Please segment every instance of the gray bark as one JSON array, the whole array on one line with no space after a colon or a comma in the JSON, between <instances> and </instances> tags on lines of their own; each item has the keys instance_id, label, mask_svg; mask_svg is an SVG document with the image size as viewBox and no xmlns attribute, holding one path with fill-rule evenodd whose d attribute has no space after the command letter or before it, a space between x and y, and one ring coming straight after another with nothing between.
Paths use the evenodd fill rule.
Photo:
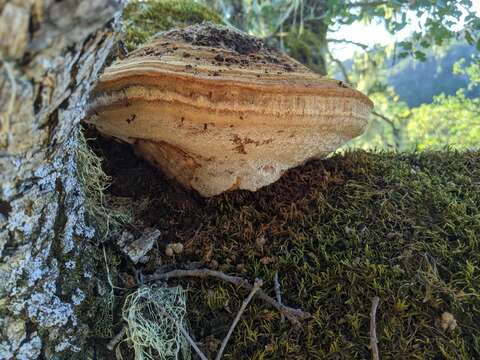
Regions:
<instances>
[{"instance_id":1,"label":"gray bark","mask_svg":"<svg viewBox=\"0 0 480 360\"><path fill-rule=\"evenodd\" d=\"M76 175L75 147L79 121L83 118L88 94L116 39L112 20L121 6L118 0L0 0L0 359L23 359L71 357L71 353L81 349L86 328L77 314L77 309L85 299L85 287L90 285L92 275L84 255L95 230L85 221L84 196Z\"/></svg>"}]
</instances>

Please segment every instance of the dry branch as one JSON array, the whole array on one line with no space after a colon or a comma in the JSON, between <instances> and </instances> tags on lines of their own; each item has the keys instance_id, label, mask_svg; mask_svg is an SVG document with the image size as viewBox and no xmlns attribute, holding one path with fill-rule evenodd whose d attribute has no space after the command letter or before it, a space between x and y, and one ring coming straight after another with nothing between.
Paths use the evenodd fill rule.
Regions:
<instances>
[{"instance_id":1,"label":"dry branch","mask_svg":"<svg viewBox=\"0 0 480 360\"><path fill-rule=\"evenodd\" d=\"M276 296L276 299L279 304L283 305L281 298L281 294L280 285L278 277L278 271L276 271L274 277L274 288ZM284 320L284 316L282 312L281 314L281 321L283 324Z\"/></svg>"},{"instance_id":2,"label":"dry branch","mask_svg":"<svg viewBox=\"0 0 480 360\"><path fill-rule=\"evenodd\" d=\"M372 354L372 360L380 360L379 352L378 347L378 341L376 331L376 314L379 303L379 299L376 295L372 300L372 303L370 317L370 343Z\"/></svg>"},{"instance_id":3,"label":"dry branch","mask_svg":"<svg viewBox=\"0 0 480 360\"><path fill-rule=\"evenodd\" d=\"M256 292L260 290L260 288L263 284L262 280L256 279L251 291L248 296L243 302L240 309L231 325L227 334L222 342L220 349L215 359L216 360L220 360L222 356L228 342L235 328L239 321L241 316L252 299Z\"/></svg>"},{"instance_id":4,"label":"dry branch","mask_svg":"<svg viewBox=\"0 0 480 360\"><path fill-rule=\"evenodd\" d=\"M363 49L364 50L368 49L369 46L366 44L349 40L343 39L327 38L327 42L339 43L343 43L357 46Z\"/></svg>"},{"instance_id":5,"label":"dry branch","mask_svg":"<svg viewBox=\"0 0 480 360\"><path fill-rule=\"evenodd\" d=\"M205 278L214 278L228 282L251 291L253 287L248 281L240 277L232 276L226 274L222 272L208 269L197 269L193 270L175 270L161 274L154 274L145 276L145 281L149 282L152 281L168 281L169 279L190 277ZM274 307L290 321L295 325L300 325L301 320L311 317L311 314L300 309L297 309L286 306L278 302L274 299L266 294L263 290L259 289L257 292L259 298Z\"/></svg>"}]
</instances>

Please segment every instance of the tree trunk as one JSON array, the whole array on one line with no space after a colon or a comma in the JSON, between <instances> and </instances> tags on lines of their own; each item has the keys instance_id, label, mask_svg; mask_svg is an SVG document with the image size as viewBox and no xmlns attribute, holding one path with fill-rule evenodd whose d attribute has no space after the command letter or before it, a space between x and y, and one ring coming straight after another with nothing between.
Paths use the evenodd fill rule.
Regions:
<instances>
[{"instance_id":1,"label":"tree trunk","mask_svg":"<svg viewBox=\"0 0 480 360\"><path fill-rule=\"evenodd\" d=\"M116 39L112 19L121 6L118 0L0 0L0 359L23 359L71 357L82 349L86 326L79 317L78 310L85 298L85 289L92 281L87 256L83 256L95 231L85 221L84 195L77 178L75 151L79 122L83 117L88 94Z\"/></svg>"},{"instance_id":2,"label":"tree trunk","mask_svg":"<svg viewBox=\"0 0 480 360\"><path fill-rule=\"evenodd\" d=\"M232 4L232 16L231 23L238 28L244 30L242 31L247 31L245 21L245 9L244 5L243 0L233 0L231 4Z\"/></svg>"},{"instance_id":3,"label":"tree trunk","mask_svg":"<svg viewBox=\"0 0 480 360\"><path fill-rule=\"evenodd\" d=\"M304 30L299 39L304 42L310 49L311 53L311 57L306 65L308 66L322 75L327 75L327 64L326 57L328 46L327 40L328 22L323 19L328 11L327 4L324 2L316 0L307 0L304 5L305 11L308 9L314 9L314 15L320 19L316 21L311 21L304 23Z\"/></svg>"},{"instance_id":4,"label":"tree trunk","mask_svg":"<svg viewBox=\"0 0 480 360\"><path fill-rule=\"evenodd\" d=\"M328 11L327 4L321 1L315 0L306 0L303 4L304 12L313 11L313 15L319 19L312 21L304 21L301 28L302 21L300 11L293 12L287 21L284 30L289 34L284 40L288 54L312 70L322 75L327 75L327 64L326 57L328 50L327 34L329 25L326 13Z\"/></svg>"}]
</instances>

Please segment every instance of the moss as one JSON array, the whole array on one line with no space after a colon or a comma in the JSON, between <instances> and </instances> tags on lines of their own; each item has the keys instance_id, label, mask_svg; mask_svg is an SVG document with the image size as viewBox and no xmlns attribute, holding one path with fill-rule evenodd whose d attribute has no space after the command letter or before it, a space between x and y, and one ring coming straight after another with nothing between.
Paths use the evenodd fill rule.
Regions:
<instances>
[{"instance_id":1,"label":"moss","mask_svg":"<svg viewBox=\"0 0 480 360\"><path fill-rule=\"evenodd\" d=\"M97 247L92 247L89 253L91 268L86 270L91 274L88 281L91 285L85 301L80 305L78 313L82 320L86 323L90 325L89 334L90 337L104 338L109 338L115 335L114 333L116 326L120 323L121 295L123 292L118 286L120 259L116 251L111 248ZM82 267L77 267L72 275L80 281L85 282L85 275L86 269Z\"/></svg>"},{"instance_id":2,"label":"moss","mask_svg":"<svg viewBox=\"0 0 480 360\"><path fill-rule=\"evenodd\" d=\"M95 229L95 234L91 241L85 243L83 247L83 257L76 262L70 260L59 251L58 258L66 258L59 265L61 273L68 273L69 275L62 284L62 293L67 294L74 294L70 299L75 303L75 295L80 303L75 312L82 324L89 325L87 337L94 338L98 341L104 341L113 336L119 325L121 320L120 312L125 289L118 288L120 263L121 259L116 249L107 244L107 240L119 235L121 229L132 221L130 211L125 204L114 204L106 193L112 179L102 170L102 158L92 151L89 144L93 139L87 139L88 128L78 132L78 143L76 149L77 176L85 196L85 208L89 222ZM81 353L77 354L79 358L84 358L84 352L90 347L87 343ZM79 295L79 287L83 289Z\"/></svg>"},{"instance_id":3,"label":"moss","mask_svg":"<svg viewBox=\"0 0 480 360\"><path fill-rule=\"evenodd\" d=\"M381 358L420 358L471 359L480 357L480 270L478 266L480 262L480 153L447 151L406 154L349 152L291 170L281 180L257 192L237 191L206 200L169 182L157 171L137 159L122 145L107 142L101 146L107 157L107 169L114 179L110 192L136 200L149 193L151 206L137 215L148 225L160 228L163 242L184 242L184 253L173 260L162 257L161 261L181 263L199 261L227 272L240 274L251 279L263 277L265 290L273 296L273 274L278 271L285 303L312 312L314 316L298 330L287 323L280 323L278 313L261 301L254 301L248 308L235 332L224 359L282 359L369 358L369 314L372 298L379 295L381 302L377 315L377 328ZM190 288L187 305L191 331L198 340L210 343L212 338L222 339L246 293L218 281L181 281L181 285ZM440 329L438 321L444 311L452 313L459 324L456 330L445 332ZM154 271L160 259L153 259L142 271ZM260 247L255 240L263 236L267 242ZM135 177L131 176L131 167L135 167Z\"/></svg>"},{"instance_id":4,"label":"moss","mask_svg":"<svg viewBox=\"0 0 480 360\"><path fill-rule=\"evenodd\" d=\"M132 50L146 42L159 32L178 27L182 27L207 21L220 24L223 23L219 15L206 7L191 0L153 0L146 2L134 0L129 2L124 11L124 20L125 42L128 50Z\"/></svg>"}]
</instances>

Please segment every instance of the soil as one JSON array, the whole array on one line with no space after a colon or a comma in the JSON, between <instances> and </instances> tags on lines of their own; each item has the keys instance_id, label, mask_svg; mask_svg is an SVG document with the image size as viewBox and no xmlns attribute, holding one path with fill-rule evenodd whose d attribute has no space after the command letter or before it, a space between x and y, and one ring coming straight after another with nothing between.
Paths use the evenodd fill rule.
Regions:
<instances>
[{"instance_id":1,"label":"soil","mask_svg":"<svg viewBox=\"0 0 480 360\"><path fill-rule=\"evenodd\" d=\"M275 50L267 48L263 42L259 39L249 35L233 29L208 23L195 25L182 29L177 29L169 31L162 35L177 40L182 40L190 44L200 46L205 46L225 49L234 51L240 54L245 55L262 52L276 52Z\"/></svg>"},{"instance_id":2,"label":"soil","mask_svg":"<svg viewBox=\"0 0 480 360\"><path fill-rule=\"evenodd\" d=\"M181 51L181 57L185 58L189 58L193 55L181 48L181 43L185 43L191 45L209 47L214 54L212 64L219 66L228 66L237 65L241 67L257 66L260 65L266 67L267 64L278 65L278 68L288 72L295 71L299 65L278 51L267 46L262 40L231 28L206 23L204 24L190 26L182 29L176 29L163 33L149 44L130 53L127 57L131 58L152 56L160 58L164 55L173 53L177 51ZM201 59L196 57L197 61Z\"/></svg>"}]
</instances>

